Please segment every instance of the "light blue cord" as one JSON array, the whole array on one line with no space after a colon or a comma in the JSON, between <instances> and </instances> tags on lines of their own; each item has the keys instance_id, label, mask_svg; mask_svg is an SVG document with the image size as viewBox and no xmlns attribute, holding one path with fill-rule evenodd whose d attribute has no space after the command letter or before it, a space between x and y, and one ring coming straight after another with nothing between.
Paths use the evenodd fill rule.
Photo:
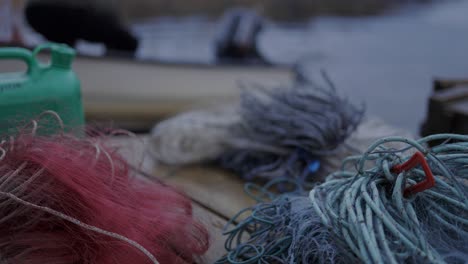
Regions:
<instances>
[{"instance_id":1,"label":"light blue cord","mask_svg":"<svg viewBox=\"0 0 468 264\"><path fill-rule=\"evenodd\" d=\"M226 245L229 254L216 263L247 264L272 263L348 263L352 262L373 263L468 263L468 136L449 134L439 134L416 140L399 137L384 138L371 145L363 155L350 157L344 160L341 170L329 175L326 181L311 190L308 197L299 194L300 186L295 186L294 193L277 195L271 189L279 180L261 187L250 185L251 195L260 192L259 204L250 209L251 215L240 221L237 217L229 223L239 222L234 227L225 233L228 237ZM407 160L413 155L411 151L419 151L423 153L436 179L436 185L432 188L405 198L403 194L404 189L423 180L425 175L420 166L399 174L392 173L390 168ZM389 143L403 143L409 146L398 150L385 146ZM425 144L434 140L443 141L444 144L428 149Z\"/></svg>"}]
</instances>

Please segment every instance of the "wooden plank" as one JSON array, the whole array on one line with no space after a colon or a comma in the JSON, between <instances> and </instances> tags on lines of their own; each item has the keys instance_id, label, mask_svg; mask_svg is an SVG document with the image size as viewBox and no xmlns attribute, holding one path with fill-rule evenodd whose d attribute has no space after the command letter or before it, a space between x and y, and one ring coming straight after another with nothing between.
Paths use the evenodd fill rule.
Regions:
<instances>
[{"instance_id":1,"label":"wooden plank","mask_svg":"<svg viewBox=\"0 0 468 264\"><path fill-rule=\"evenodd\" d=\"M156 167L153 173L156 177L163 179L164 181L177 187L187 193L192 199L216 212L220 215L228 219L232 217L242 209L254 205L255 201L244 193L244 187L245 182L238 176L216 168L194 165L194 166L174 168L164 171L160 167Z\"/></svg>"},{"instance_id":2,"label":"wooden plank","mask_svg":"<svg viewBox=\"0 0 468 264\"><path fill-rule=\"evenodd\" d=\"M192 203L194 218L201 222L207 228L210 238L210 246L207 252L196 261L199 263L212 263L221 257L225 253L224 244L225 239L222 234L224 226L227 222L227 218L224 218L198 202L194 201ZM151 158L146 154L145 147L147 143L147 138L143 137L116 137L109 140L111 145L119 148L119 152L124 156L131 166L135 169L137 173L144 173L145 175L152 170L154 164ZM161 180L166 181L166 178Z\"/></svg>"},{"instance_id":3,"label":"wooden plank","mask_svg":"<svg viewBox=\"0 0 468 264\"><path fill-rule=\"evenodd\" d=\"M175 186L183 191L193 200L212 211L227 219L233 217L238 211L255 203L253 199L246 195L243 189L245 182L235 175L221 169L199 165L179 167L173 167L155 164L145 148L150 144L148 135L141 137L130 137L113 138L111 144L120 148L120 152L128 161L133 166L140 169L149 176L153 176L171 185Z\"/></svg>"},{"instance_id":4,"label":"wooden plank","mask_svg":"<svg viewBox=\"0 0 468 264\"><path fill-rule=\"evenodd\" d=\"M240 90L238 86L239 82L251 82L269 86L281 83L289 83L292 79L292 73L290 69L281 67L243 66L223 66L183 65L150 63L127 59L77 57L74 61L73 68L81 81L82 97L86 116L88 121L114 121L117 127L124 128L130 122L139 121L138 127L144 127L149 128L152 123L182 111L219 104L236 101ZM25 64L17 60L0 60L0 72L10 72L25 71ZM45 55L39 55L39 59L46 61Z\"/></svg>"},{"instance_id":5,"label":"wooden plank","mask_svg":"<svg viewBox=\"0 0 468 264\"><path fill-rule=\"evenodd\" d=\"M434 79L433 84L433 91L438 91L447 89L452 88L456 86L463 85L468 85L468 79L443 79L437 78L439 79Z\"/></svg>"},{"instance_id":6,"label":"wooden plank","mask_svg":"<svg viewBox=\"0 0 468 264\"><path fill-rule=\"evenodd\" d=\"M468 99L466 100L461 101L451 104L449 107L449 111L453 113L453 125L452 130L451 132L455 133L464 134L468 134Z\"/></svg>"},{"instance_id":7,"label":"wooden plank","mask_svg":"<svg viewBox=\"0 0 468 264\"><path fill-rule=\"evenodd\" d=\"M114 117L119 114L135 118L153 116L159 117L173 114L179 111L221 102L235 100L239 95L238 82L251 82L266 85L274 85L279 83L290 82L292 78L292 73L288 68L268 67L255 67L231 66L215 67L195 65L170 65L145 63L136 61L119 59L98 59L78 57L74 62L73 67L81 80L83 99L85 106L85 110L89 116L99 115L105 117L112 113ZM119 111L119 106L124 109Z\"/></svg>"},{"instance_id":8,"label":"wooden plank","mask_svg":"<svg viewBox=\"0 0 468 264\"><path fill-rule=\"evenodd\" d=\"M220 169L198 165L182 167L170 167L153 164L150 156L145 155L145 171L169 183L182 189L190 197L195 201L224 217L229 218L233 217L238 211L254 204L254 201L244 193L243 189L245 182L237 176ZM390 136L403 136L411 138L414 137L409 132L395 128L376 118L371 118L366 120L359 126L357 130L347 141L346 145L351 146L351 148L343 147L337 154L327 157L322 164L321 174L316 177L320 180L329 173L338 169L341 164L342 159L349 155L355 155L359 153L352 151L364 152L370 144L380 138ZM143 153L150 142L148 141L148 137L141 139L130 139L122 140L134 148L130 153ZM141 156L133 154L133 158L141 161ZM401 147L401 144L396 144L392 147Z\"/></svg>"},{"instance_id":9,"label":"wooden plank","mask_svg":"<svg viewBox=\"0 0 468 264\"><path fill-rule=\"evenodd\" d=\"M434 94L429 98L429 102L427 114L427 117L422 127L421 132L422 135L427 135L439 133L468 133L467 126L465 125L468 114L468 112L464 106L468 100L468 80L449 80L439 81L441 80L434 82Z\"/></svg>"},{"instance_id":10,"label":"wooden plank","mask_svg":"<svg viewBox=\"0 0 468 264\"><path fill-rule=\"evenodd\" d=\"M232 103L238 100L239 92L238 81L251 82L266 85L273 85L283 82L289 82L292 77L291 71L283 68L227 67L175 66L132 62L124 60L100 60L85 58L79 58L74 62L74 67L81 81L84 107L87 120L92 122L112 121L118 127L136 131L148 131L155 122L184 111L220 104Z\"/></svg>"},{"instance_id":11,"label":"wooden plank","mask_svg":"<svg viewBox=\"0 0 468 264\"><path fill-rule=\"evenodd\" d=\"M194 213L195 217L205 224L209 231L212 241L209 251L200 259L198 263L212 263L225 253L224 244L225 239L222 235L222 230L228 218L232 217L240 210L255 203L243 191L244 182L237 176L216 168L193 165L185 167L168 167L155 164L146 150L150 138L146 137L124 137L112 139L112 143L121 147L121 152L129 161L132 165L139 168L147 173L183 190L193 201ZM413 137L406 131L389 126L379 119L373 118L364 121L346 143L352 147L344 148L336 155L328 157L323 163L322 170L322 177L340 166L342 159L348 155L355 154L351 148L359 152L365 151L369 145L379 138L398 135L408 137ZM400 143L393 147L403 147Z\"/></svg>"},{"instance_id":12,"label":"wooden plank","mask_svg":"<svg viewBox=\"0 0 468 264\"><path fill-rule=\"evenodd\" d=\"M226 223L226 219L220 217L195 203L192 203L193 209L194 217L202 223L207 229L209 233L210 239L210 246L208 250L202 257L198 259L197 263L204 263L209 264L213 263L221 257L226 253L224 246L225 237L222 235L223 231L223 228Z\"/></svg>"},{"instance_id":13,"label":"wooden plank","mask_svg":"<svg viewBox=\"0 0 468 264\"><path fill-rule=\"evenodd\" d=\"M215 212L196 202L197 201L192 201L193 217L198 221L204 225L208 232L209 236L209 241L210 245L206 253L197 259L197 263L212 263L218 259L226 253L224 246L225 237L223 235L223 229L228 219L221 216Z\"/></svg>"}]
</instances>

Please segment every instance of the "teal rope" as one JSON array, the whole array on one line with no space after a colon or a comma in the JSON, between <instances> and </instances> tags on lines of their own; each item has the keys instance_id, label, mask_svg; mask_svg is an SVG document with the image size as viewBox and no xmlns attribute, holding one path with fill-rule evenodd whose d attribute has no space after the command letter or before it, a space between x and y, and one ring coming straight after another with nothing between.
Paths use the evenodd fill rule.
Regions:
<instances>
[{"instance_id":1,"label":"teal rope","mask_svg":"<svg viewBox=\"0 0 468 264\"><path fill-rule=\"evenodd\" d=\"M406 258L413 258L424 260L428 263L445 263L444 256L439 253L441 246L436 242L427 240L428 228L433 227L439 231L456 233L456 235L446 235L455 243L457 239L468 240L468 221L467 178L466 170L468 158L468 143L468 136L448 134L428 136L418 141L399 137L392 137L379 140L369 147L362 156L349 158L343 163L344 169L348 163L355 162L355 171L342 170L330 175L326 182L311 191L309 197L313 205L314 212L318 214L323 224L334 231L339 237L343 237L349 250L364 263L398 263ZM389 171L392 166L403 162L407 159L398 155L401 151L388 149L383 144L397 142L408 144L412 149L421 151L429 162L432 170L438 175L435 187L408 199L404 198L402 191L405 187L405 180L411 185L425 176L419 168L395 176ZM447 143L428 150L423 144L433 140L454 140L463 142ZM467 250L466 246L456 250ZM398 246L393 245L397 240Z\"/></svg>"},{"instance_id":2,"label":"teal rope","mask_svg":"<svg viewBox=\"0 0 468 264\"><path fill-rule=\"evenodd\" d=\"M224 233L229 237L226 241L226 248L229 253L216 263L246 264L251 263L348 263L352 262L375 263L468 263L468 135L440 134L414 140L398 137L390 137L379 140L370 146L362 155L349 157L343 161L341 170L329 175L326 181L312 189L307 197L300 194L300 186L295 186L295 192L278 196L270 190L277 182L261 187L250 184L246 187L250 194L261 193L256 197L259 204L242 212L251 212L245 219L239 218L240 214L230 221L229 226L236 225ZM435 177L435 187L405 198L403 194L404 189L423 180L426 176L420 166L398 174L392 172L391 168L408 160L416 150L423 153ZM388 143L402 143L408 145L401 149L388 148ZM426 148L426 143L437 140L443 144L432 148Z\"/></svg>"}]
</instances>

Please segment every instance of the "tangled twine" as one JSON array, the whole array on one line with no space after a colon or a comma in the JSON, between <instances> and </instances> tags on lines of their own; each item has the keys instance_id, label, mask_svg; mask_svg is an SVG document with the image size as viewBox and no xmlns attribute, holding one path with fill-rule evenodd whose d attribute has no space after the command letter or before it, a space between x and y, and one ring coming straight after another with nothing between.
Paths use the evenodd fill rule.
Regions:
<instances>
[{"instance_id":1,"label":"tangled twine","mask_svg":"<svg viewBox=\"0 0 468 264\"><path fill-rule=\"evenodd\" d=\"M217 262L219 263L370 263L468 263L468 135L442 134L426 137L416 141L399 137L390 137L379 140L362 155L349 157L343 161L343 169L328 176L326 182L313 188L307 196L288 194L276 196L266 188L261 188L261 202L254 207L246 210L251 214L242 221L237 215L230 223L239 222L236 226L227 232L226 248L229 253ZM408 153L415 151L425 156L420 165L396 173L394 168L413 160ZM414 188L430 178L424 170L425 163L435 177L435 186L426 190ZM386 148L385 143L403 142L409 146L402 149ZM443 143L430 149L424 146L431 141L442 141ZM271 201L265 201L265 197L275 198Z\"/></svg>"},{"instance_id":2,"label":"tangled twine","mask_svg":"<svg viewBox=\"0 0 468 264\"><path fill-rule=\"evenodd\" d=\"M156 125L153 131L151 150L157 160L171 164L183 164L217 159L223 167L234 170L248 180L258 177L269 179L280 177L292 177L296 175L305 175L302 179L309 179L307 167L313 166L320 157L334 153L356 128L363 116L363 110L355 106L339 96L334 86L325 74L323 75L328 87L324 87L300 77L291 87L282 87L276 88L257 86L242 87L241 101L239 107L231 107L223 110L190 112L180 115Z\"/></svg>"},{"instance_id":3,"label":"tangled twine","mask_svg":"<svg viewBox=\"0 0 468 264\"><path fill-rule=\"evenodd\" d=\"M24 193L27 187L33 184L36 180L42 176L46 168L39 168L31 177L23 179L22 183L18 184L18 180L24 172L29 165L27 161L23 161L13 172L8 172L8 167L4 162L9 152L15 151L15 146L18 147L13 136L9 136L9 140L2 140L0 143L0 164L2 164L0 171L5 172L0 179L0 195L12 201L34 210L49 214L76 225L86 230L122 241L142 252L153 264L159 264L155 256L139 243L135 241L117 233L108 231L99 227L87 224L75 218L47 206L41 205L37 201L31 202L23 199L37 194L44 190L49 183L44 182L42 187L39 187L35 192L27 194ZM44 111L37 119L31 121L31 135L34 136L39 129L38 121L42 118L52 117L56 122L61 130L64 131L64 124L58 114L52 111ZM114 166L110 154L96 142L89 141L89 144L96 150L96 163L101 155L112 165L111 177L114 177ZM5 222L9 218L16 217L17 212L11 211L6 216L2 216L0 222ZM12 207L3 198L2 206L7 207ZM29 224L35 222L39 222L39 220L31 219ZM64 133L63 137L68 137ZM26 130L25 126L22 130ZM46 200L45 196L42 200Z\"/></svg>"},{"instance_id":4,"label":"tangled twine","mask_svg":"<svg viewBox=\"0 0 468 264\"><path fill-rule=\"evenodd\" d=\"M10 135L0 143L0 263L23 263L27 264L50 263L64 264L69 263L107 263L193 263L195 256L203 254L208 248L208 234L205 228L193 219L191 201L169 186L149 181L143 181L130 172L129 164L118 154L117 149L104 144L102 137L90 138L80 137L63 132L63 124L60 118L55 112L48 111L19 131L18 135ZM59 123L61 133L42 136L42 120L55 119L54 128Z\"/></svg>"}]
</instances>

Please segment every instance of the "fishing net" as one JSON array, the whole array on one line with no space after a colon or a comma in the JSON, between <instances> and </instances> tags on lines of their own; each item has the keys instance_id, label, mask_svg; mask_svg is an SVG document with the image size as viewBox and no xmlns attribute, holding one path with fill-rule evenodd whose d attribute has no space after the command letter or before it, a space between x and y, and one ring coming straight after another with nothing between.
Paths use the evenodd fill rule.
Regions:
<instances>
[{"instance_id":1,"label":"fishing net","mask_svg":"<svg viewBox=\"0 0 468 264\"><path fill-rule=\"evenodd\" d=\"M230 223L238 223L227 232L226 248L229 253L218 263L424 263L465 263L468 258L468 180L468 136L451 134L440 134L423 138L417 141L400 137L391 137L382 139L371 145L364 154L347 158L343 162L342 169L329 175L326 181L312 189L308 196L296 191L277 196L262 187L260 203L247 210L251 213L243 220L235 218ZM404 143L407 147L396 149L386 145L393 142ZM443 141L443 143L432 148L427 148L426 143ZM263 197L271 197L272 201L266 201Z\"/></svg>"}]
</instances>

